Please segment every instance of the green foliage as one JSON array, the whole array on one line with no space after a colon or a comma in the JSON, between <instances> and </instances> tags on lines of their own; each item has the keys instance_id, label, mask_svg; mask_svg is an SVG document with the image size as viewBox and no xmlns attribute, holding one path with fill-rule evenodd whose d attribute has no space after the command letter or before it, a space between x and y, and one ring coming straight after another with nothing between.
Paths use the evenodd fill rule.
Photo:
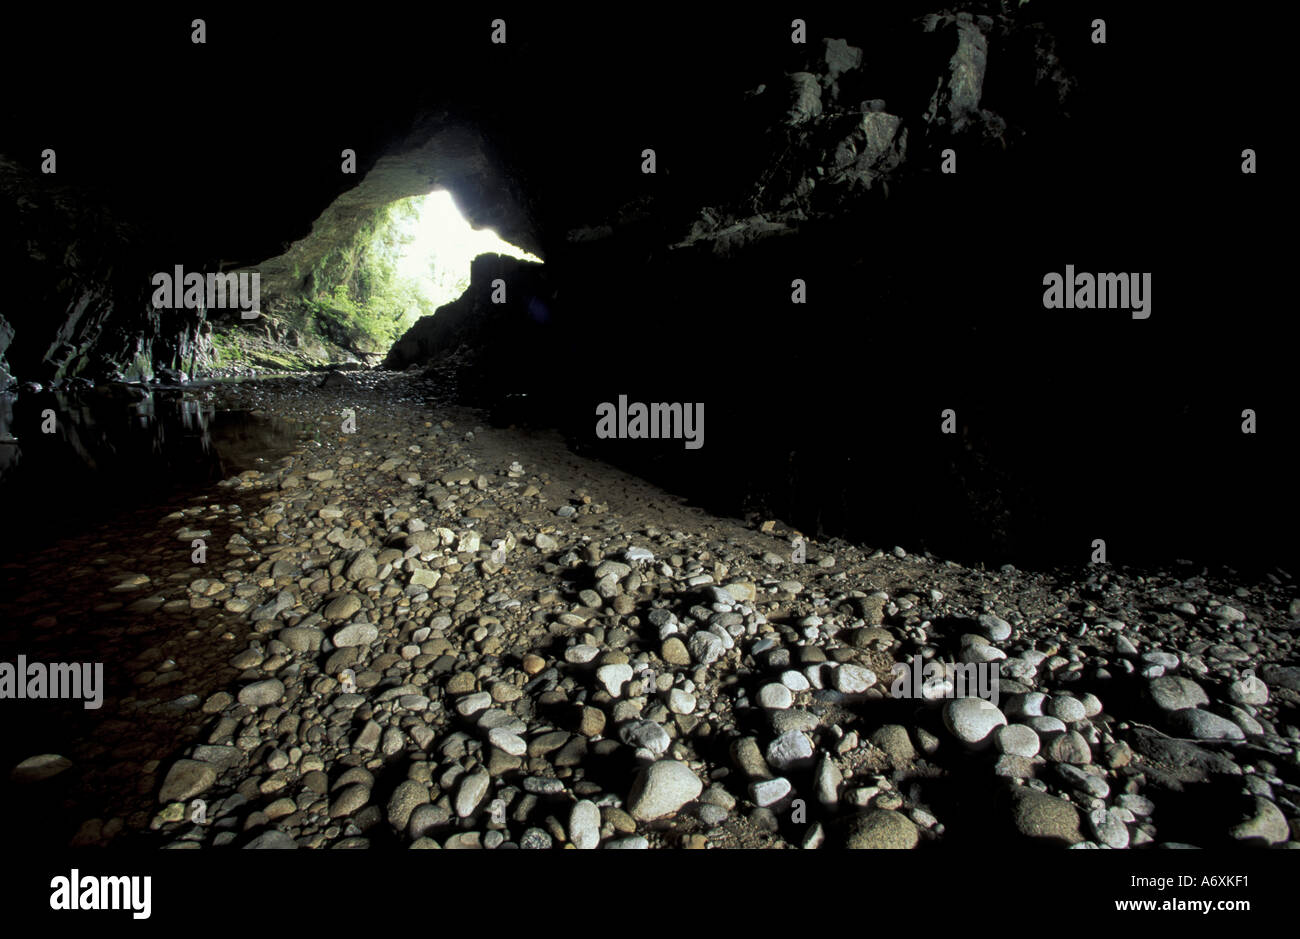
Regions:
<instances>
[{"instance_id":1,"label":"green foliage","mask_svg":"<svg viewBox=\"0 0 1300 939\"><path fill-rule=\"evenodd\" d=\"M210 337L215 353L215 364L219 366L226 366L244 360L244 352L242 346L234 339L223 332L214 329Z\"/></svg>"},{"instance_id":2,"label":"green foliage","mask_svg":"<svg viewBox=\"0 0 1300 939\"><path fill-rule=\"evenodd\" d=\"M432 315L439 305L450 301L468 287L468 267L460 271L461 262L440 263L433 257L426 275L413 280L401 261L415 238L414 223L420 219L421 197L414 197L378 207L351 223L352 236L335 243L305 270L295 263L293 270L294 293L277 298L272 315L281 325L296 332L298 348L289 351L307 361L339 358L339 349L384 354L419 317ZM235 330L230 337L212 337L223 363L263 361L269 355L266 341Z\"/></svg>"},{"instance_id":3,"label":"green foliage","mask_svg":"<svg viewBox=\"0 0 1300 939\"><path fill-rule=\"evenodd\" d=\"M323 256L313 270L314 296L304 298L315 323L295 323L302 332L316 334L329 341L354 347L361 351L385 352L418 317L432 314L436 308L414 283L398 274L397 266L404 247L410 243L409 224L419 216L416 199L405 199L380 208L360 224L353 239Z\"/></svg>"}]
</instances>

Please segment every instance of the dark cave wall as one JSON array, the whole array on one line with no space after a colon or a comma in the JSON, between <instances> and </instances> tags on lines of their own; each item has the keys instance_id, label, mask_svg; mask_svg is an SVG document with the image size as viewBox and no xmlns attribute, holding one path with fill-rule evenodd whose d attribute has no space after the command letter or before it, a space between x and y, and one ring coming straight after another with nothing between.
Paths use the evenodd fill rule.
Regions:
<instances>
[{"instance_id":1,"label":"dark cave wall","mask_svg":"<svg viewBox=\"0 0 1300 939\"><path fill-rule=\"evenodd\" d=\"M1071 311L1055 322L1039 307L1041 272L1060 265L1046 250L1011 265L993 240L952 257L926 249L922 229L908 230L905 200L880 217L893 237L882 239L870 264L853 263L859 245L837 224L819 238L770 239L723 260L697 249L647 264L617 264L609 247L580 283L564 281L548 263L550 322L476 314L487 331L468 346L498 355L473 358L461 386L488 407L503 406L506 420L560 425L579 449L656 479L721 511L782 517L811 534L850 536L874 545L928 548L940 556L1021 565L1087 561L1093 538L1105 538L1113 561L1148 564L1179 557L1284 565L1296 554L1281 532L1296 510L1285 370L1266 365L1285 358L1287 346L1277 323L1272 351L1258 350L1261 369L1241 368L1235 353L1194 330L1174 343L1166 332L1135 339L1136 322L1120 311ZM595 438L595 408L623 393L632 401L705 402L705 448L690 452L678 441L602 441ZM1235 309L1226 287L1206 292L1177 268L1157 267L1157 316L1202 307ZM1267 435L1240 433L1242 408L1254 407L1271 426ZM790 304L790 281L796 274L810 284L808 305ZM956 410L959 434L939 433L945 408ZM530 402L522 413L504 407L520 393ZM1008 270L1006 282L987 283L994 267ZM1226 386L1209 377L1232 375Z\"/></svg>"},{"instance_id":2,"label":"dark cave wall","mask_svg":"<svg viewBox=\"0 0 1300 939\"><path fill-rule=\"evenodd\" d=\"M461 383L491 406L523 393L532 419L561 424L575 444L706 499L722 511L778 513L820 533L916 540L918 500L959 537L949 543L1011 546L1001 475L977 447L987 442L966 423L959 439L935 433L942 408L970 402L967 359L978 318L980 271L1013 248L984 243L977 230L999 160L1033 129L1049 133L1070 86L1049 31L1005 18L965 14L922 19L888 14L848 39L809 37L808 46L767 44L767 60L750 59L727 81L670 99L683 106L674 135L647 114L652 139L694 142L690 149L661 148L661 174L605 173L599 186L574 189L576 204L545 227L546 275L555 288L548 319L461 317L486 291L476 269L471 299L417 326L389 355L390 367L463 354L465 348L529 348L534 367L506 354L474 358ZM594 440L594 407L621 394L643 401L705 402L707 444L701 452L684 452L680 443ZM1008 116L980 107L987 58L1003 54L1019 83L1004 81L998 100ZM968 183L937 179L934 166L944 146L959 146ZM904 363L925 361L926 404L922 409ZM794 277L809 284L810 302L796 307L789 302ZM902 499L878 497L901 477L912 487ZM606 197L603 213L589 204L596 194ZM908 386L902 396L888 390L891 382Z\"/></svg>"},{"instance_id":3,"label":"dark cave wall","mask_svg":"<svg viewBox=\"0 0 1300 939\"><path fill-rule=\"evenodd\" d=\"M398 370L451 359L457 364L462 389L483 398L532 382L531 374L545 368L545 350L553 345L553 335L549 330L553 298L545 266L495 254L483 254L472 261L469 288L458 299L440 308L435 315L421 318L393 345L381 367Z\"/></svg>"},{"instance_id":4,"label":"dark cave wall","mask_svg":"<svg viewBox=\"0 0 1300 939\"><path fill-rule=\"evenodd\" d=\"M1086 563L1098 537L1117 563L1160 563L1180 556L1260 565L1293 564L1298 552L1267 533L1267 519L1295 513L1286 443L1295 422L1284 410L1285 326L1266 314L1269 277L1283 259L1254 240L1212 237L1251 226L1263 207L1245 179L1233 190L1239 150L1235 137L1171 155L1167 143L1194 120L1194 103L1165 101L1159 111L1122 95L1126 77L1149 68L1139 50L1089 64L1086 42L1001 18L942 17L935 21L905 19L862 40L864 65L841 72L816 38L788 67L812 70L824 106L820 115L791 121L780 68L759 96L736 93L707 130L685 119L698 146L659 176L613 180L603 188L617 208L549 223L546 274L555 292L549 325L503 321L491 341L526 345L547 368L478 362L473 375L487 405L524 393L532 420L561 424L577 447L656 479L721 511L775 514L811 531L991 563ZM705 401L707 446L687 452L678 441L599 441L594 434L595 406L623 394L640 401ZM1155 320L1137 322L1125 311L1042 309L1043 274L1068 264L1084 271L1152 271ZM1217 342L1244 308L1256 327L1247 368ZM1277 434L1242 435L1242 408L1266 407ZM866 115L896 115L898 127L883 136L857 130ZM938 155L949 145L960 153L956 177L937 174ZM959 435L938 433L943 409L957 410ZM808 282L808 304L791 304L791 280ZM1229 368L1231 391L1208 376Z\"/></svg>"},{"instance_id":5,"label":"dark cave wall","mask_svg":"<svg viewBox=\"0 0 1300 939\"><path fill-rule=\"evenodd\" d=\"M0 157L0 229L4 254L9 264L0 321L0 384L13 384L17 378L47 383L73 378L106 378L116 374L131 378L151 378L156 368L185 368L209 355L208 327L202 310L157 310L152 307L148 260L151 249L146 234L110 216L103 206L87 201L83 194L30 174L13 162Z\"/></svg>"},{"instance_id":6,"label":"dark cave wall","mask_svg":"<svg viewBox=\"0 0 1300 939\"><path fill-rule=\"evenodd\" d=\"M389 355L390 366L459 364L461 388L489 406L526 394L528 420L563 426L576 444L731 510L776 513L807 529L985 560L1085 559L1092 537L1108 537L1115 560L1140 541L1163 553L1281 557L1273 539L1246 536L1262 519L1290 517L1285 441L1294 430L1278 406L1289 370L1285 320L1269 313L1270 272L1288 269L1278 247L1250 235L1270 203L1233 175L1246 128L1261 151L1270 144L1268 117L1243 89L1260 78L1215 73L1213 56L1186 57L1191 78L1151 74L1180 56L1151 57L1149 49L1201 49L1205 23L1153 15L1138 22L1116 3L1085 11L1112 22L1112 46L1092 47L1075 4L962 3L956 12L911 5L808 11L808 45L789 44L789 18L719 11L621 17L509 10L510 46L471 51L481 15L411 10L403 33L460 43L459 54L394 57L372 82L304 75L276 50L338 40L336 22L269 21L239 32L238 47L263 70L202 70L183 90L157 82L158 69L193 69L195 51L172 41L168 23L83 22L87 47L106 35L159 50L71 101L59 121L21 101L0 145L29 174L46 140L62 149L58 188L139 235L95 236L65 259L81 220L37 239L47 260L24 262L0 329L13 373L23 378L184 359L204 327L140 307L134 292L153 269L254 266L293 254L332 207L446 184L471 219L544 256L545 268L480 258L469 294L410 332ZM1083 270L1154 271L1156 315L1139 325L1122 313L1042 310L1042 275L1069 262ZM706 447L688 453L678 443L594 440L594 406L626 392L633 400L706 402ZM259 102L237 113L254 153L200 145L149 163L109 141L193 132L185 114L208 88L208 100ZM352 23L347 38L356 49L391 46L393 25ZM1238 433L1241 407L1260 407L1276 431L1253 439ZM956 408L962 434L938 435L939 412ZM337 172L342 146L358 150L358 177ZM958 176L936 172L942 150L958 150ZM506 279L508 304L489 303L491 274ZM1133 100L1127 87L1162 87L1160 100ZM808 304L790 304L793 278L808 282ZM643 148L656 149L659 173L640 173ZM31 238L17 235L8 256L24 253ZM1215 43L1259 41L1218 31Z\"/></svg>"}]
</instances>

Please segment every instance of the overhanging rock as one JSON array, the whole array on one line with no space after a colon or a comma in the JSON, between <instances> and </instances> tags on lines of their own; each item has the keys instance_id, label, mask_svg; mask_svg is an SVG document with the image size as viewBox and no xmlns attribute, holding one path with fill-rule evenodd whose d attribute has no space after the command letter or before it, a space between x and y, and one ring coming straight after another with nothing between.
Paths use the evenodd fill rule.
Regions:
<instances>
[{"instance_id":1,"label":"overhanging rock","mask_svg":"<svg viewBox=\"0 0 1300 939\"><path fill-rule=\"evenodd\" d=\"M508 242L540 256L540 240L525 198L511 176L499 168L482 134L472 126L441 115L424 118L398 147L381 157L357 185L338 196L315 221L308 236L294 243L285 253L256 265L262 276L263 297L276 297L302 289L301 278L333 249L350 241L378 209L399 200L444 188L451 192L463 216L476 228L490 228Z\"/></svg>"}]
</instances>

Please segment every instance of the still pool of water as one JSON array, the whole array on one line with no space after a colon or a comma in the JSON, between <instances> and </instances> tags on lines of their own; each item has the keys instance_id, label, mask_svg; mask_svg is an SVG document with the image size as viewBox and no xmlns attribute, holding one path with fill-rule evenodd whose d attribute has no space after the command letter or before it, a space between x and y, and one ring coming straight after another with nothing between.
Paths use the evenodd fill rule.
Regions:
<instances>
[{"instance_id":1,"label":"still pool of water","mask_svg":"<svg viewBox=\"0 0 1300 939\"><path fill-rule=\"evenodd\" d=\"M296 445L302 426L265 413L218 409L208 388L167 390L115 385L77 393L50 392L0 396L0 504L3 508L5 537L0 538L0 556L10 556L111 519L120 512L194 493L245 470L265 468Z\"/></svg>"}]
</instances>

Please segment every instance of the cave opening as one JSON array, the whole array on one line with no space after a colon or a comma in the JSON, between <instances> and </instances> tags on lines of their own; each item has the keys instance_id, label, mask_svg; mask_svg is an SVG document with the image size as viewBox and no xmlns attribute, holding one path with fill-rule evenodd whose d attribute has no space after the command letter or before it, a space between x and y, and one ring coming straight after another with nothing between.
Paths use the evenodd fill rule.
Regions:
<instances>
[{"instance_id":1,"label":"cave opening","mask_svg":"<svg viewBox=\"0 0 1300 939\"><path fill-rule=\"evenodd\" d=\"M253 324L210 310L215 366L230 376L278 371L378 364L409 329L461 297L470 286L473 259L485 254L541 265L542 258L502 238L492 226L471 224L452 191L441 186L418 194L369 200L361 206L349 205L346 196L336 200L313 223L309 234L280 255L253 266L262 279L265 316Z\"/></svg>"},{"instance_id":2,"label":"cave opening","mask_svg":"<svg viewBox=\"0 0 1300 939\"><path fill-rule=\"evenodd\" d=\"M393 203L391 216L394 239L400 246L394 262L394 287L411 299L402 328L408 328L421 316L433 315L439 308L459 298L469 286L471 265L474 258L482 254L494 253L533 263L543 263L541 258L504 240L491 228L475 229L462 215L451 193L445 189Z\"/></svg>"}]
</instances>

